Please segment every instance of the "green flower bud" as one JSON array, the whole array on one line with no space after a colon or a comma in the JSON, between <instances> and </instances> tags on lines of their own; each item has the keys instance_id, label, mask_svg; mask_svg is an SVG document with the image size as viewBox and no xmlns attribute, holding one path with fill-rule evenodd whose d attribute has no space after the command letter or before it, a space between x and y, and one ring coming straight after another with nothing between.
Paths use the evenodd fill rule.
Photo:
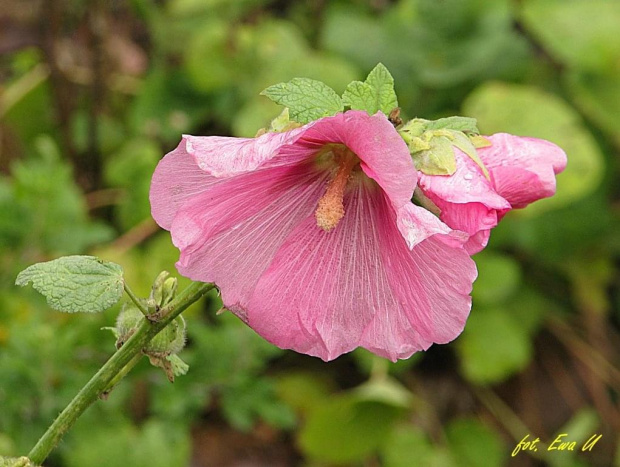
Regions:
<instances>
[{"instance_id":1,"label":"green flower bud","mask_svg":"<svg viewBox=\"0 0 620 467\"><path fill-rule=\"evenodd\" d=\"M157 277L154 282L151 291L148 301L149 307L153 307L157 310L161 305L163 300L164 292L164 285L170 274L166 271L162 271Z\"/></svg>"},{"instance_id":2,"label":"green flower bud","mask_svg":"<svg viewBox=\"0 0 620 467\"><path fill-rule=\"evenodd\" d=\"M144 349L144 352L148 354L156 354L160 356L176 354L185 346L186 336L186 324L184 319L182 316L178 316L148 343Z\"/></svg>"},{"instance_id":3,"label":"green flower bud","mask_svg":"<svg viewBox=\"0 0 620 467\"><path fill-rule=\"evenodd\" d=\"M162 298L160 306L163 307L169 304L174 298L176 294L178 283L177 278L173 277L168 277L165 281L163 285L162 292Z\"/></svg>"},{"instance_id":4,"label":"green flower bud","mask_svg":"<svg viewBox=\"0 0 620 467\"><path fill-rule=\"evenodd\" d=\"M144 316L136 306L132 304L125 304L116 320L116 327L113 332L117 337L116 347L119 348L131 337L139 325Z\"/></svg>"}]
</instances>

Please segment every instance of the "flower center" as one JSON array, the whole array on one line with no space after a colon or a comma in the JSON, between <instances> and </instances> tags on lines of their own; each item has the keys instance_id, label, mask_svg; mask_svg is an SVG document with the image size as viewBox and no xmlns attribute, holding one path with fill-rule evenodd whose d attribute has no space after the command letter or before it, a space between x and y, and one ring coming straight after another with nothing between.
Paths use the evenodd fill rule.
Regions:
<instances>
[{"instance_id":1,"label":"flower center","mask_svg":"<svg viewBox=\"0 0 620 467\"><path fill-rule=\"evenodd\" d=\"M337 172L329 182L325 193L319 201L315 212L315 216L318 226L327 232L335 228L345 214L343 202L344 192L353 170L359 163L357 156L345 147L330 148L334 158L338 165Z\"/></svg>"}]
</instances>

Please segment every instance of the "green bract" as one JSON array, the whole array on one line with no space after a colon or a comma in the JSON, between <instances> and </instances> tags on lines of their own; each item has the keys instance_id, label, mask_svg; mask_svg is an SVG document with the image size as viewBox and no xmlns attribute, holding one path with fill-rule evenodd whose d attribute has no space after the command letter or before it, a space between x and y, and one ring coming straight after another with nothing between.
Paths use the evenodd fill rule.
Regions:
<instances>
[{"instance_id":1,"label":"green bract","mask_svg":"<svg viewBox=\"0 0 620 467\"><path fill-rule=\"evenodd\" d=\"M122 268L118 264L103 261L93 256L67 256L52 261L34 264L23 271L16 277L16 285L24 286L31 282L34 288L46 297L48 305L56 310L66 312L100 312L109 308L118 302L123 293L124 281Z\"/></svg>"},{"instance_id":2,"label":"green bract","mask_svg":"<svg viewBox=\"0 0 620 467\"><path fill-rule=\"evenodd\" d=\"M452 175L456 170L456 161L453 147L457 147L474 161L481 169L486 177L489 178L488 171L478 156L476 148L485 146L490 143L478 134L477 121L473 118L454 116L433 121L416 118L406 123L399 131L408 146L417 170L429 175Z\"/></svg>"}]
</instances>

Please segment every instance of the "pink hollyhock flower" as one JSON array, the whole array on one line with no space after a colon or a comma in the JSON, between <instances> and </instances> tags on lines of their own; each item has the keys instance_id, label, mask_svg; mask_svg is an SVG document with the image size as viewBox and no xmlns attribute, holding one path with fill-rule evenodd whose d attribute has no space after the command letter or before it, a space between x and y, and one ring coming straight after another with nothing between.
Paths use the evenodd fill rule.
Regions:
<instances>
[{"instance_id":1,"label":"pink hollyhock flower","mask_svg":"<svg viewBox=\"0 0 620 467\"><path fill-rule=\"evenodd\" d=\"M489 179L485 176L480 166L458 148L453 147L456 159L456 172L449 176L420 174L419 185L424 195L432 201L441 211L440 219L452 228L466 233L471 236L465 246L470 255L481 251L488 242L490 231L508 211L514 208L522 208L535 201L553 195L556 189L555 175L563 171L566 166L567 158L563 150L554 144L544 140L499 133L485 138L491 142L490 146L477 149L479 157L489 173Z\"/></svg>"},{"instance_id":2,"label":"pink hollyhock flower","mask_svg":"<svg viewBox=\"0 0 620 467\"><path fill-rule=\"evenodd\" d=\"M179 146L160 162L154 174L150 194L153 216L160 226L171 231L173 243L182 251L177 266L180 273L196 281L215 282L220 288L224 305L271 343L329 360L360 346L390 359L404 358L435 343L451 342L462 330L471 306L470 292L477 270L463 246L463 233L455 233L431 213L410 203L417 177L407 146L383 113L371 116L359 111L348 111L284 133L268 133L256 138L208 137L184 136Z\"/></svg>"}]
</instances>

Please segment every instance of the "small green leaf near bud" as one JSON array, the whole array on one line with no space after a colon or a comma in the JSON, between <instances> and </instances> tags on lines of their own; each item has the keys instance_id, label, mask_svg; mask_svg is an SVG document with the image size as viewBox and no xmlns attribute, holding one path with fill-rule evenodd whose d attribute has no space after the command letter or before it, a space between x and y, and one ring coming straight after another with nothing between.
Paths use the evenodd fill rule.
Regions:
<instances>
[{"instance_id":1,"label":"small green leaf near bud","mask_svg":"<svg viewBox=\"0 0 620 467\"><path fill-rule=\"evenodd\" d=\"M270 86L260 93L276 103L287 107L291 118L296 122L303 124L328 116L331 116L343 110L342 100L335 91L323 82L307 78L293 78L291 81Z\"/></svg>"},{"instance_id":2,"label":"small green leaf near bud","mask_svg":"<svg viewBox=\"0 0 620 467\"><path fill-rule=\"evenodd\" d=\"M369 84L359 81L353 81L347 85L342 97L343 103L345 106L349 106L353 110L365 110L371 115L377 112L378 107L374 90Z\"/></svg>"},{"instance_id":3,"label":"small green leaf near bud","mask_svg":"<svg viewBox=\"0 0 620 467\"><path fill-rule=\"evenodd\" d=\"M397 97L394 88L394 79L384 65L379 63L369 74L365 82L355 81L351 82L346 88L342 98L344 104L354 110L364 110L373 116L378 110L382 112L388 116L398 105Z\"/></svg>"},{"instance_id":4,"label":"small green leaf near bud","mask_svg":"<svg viewBox=\"0 0 620 467\"><path fill-rule=\"evenodd\" d=\"M186 375L189 369L189 365L182 360L178 355L174 354L167 357L166 358L171 364L172 371L174 376L181 376Z\"/></svg>"},{"instance_id":5,"label":"small green leaf near bud","mask_svg":"<svg viewBox=\"0 0 620 467\"><path fill-rule=\"evenodd\" d=\"M477 121L475 118L456 116L443 118L433 121L427 121L425 130L438 130L442 129L460 131L460 132L478 134Z\"/></svg>"},{"instance_id":6,"label":"small green leaf near bud","mask_svg":"<svg viewBox=\"0 0 620 467\"><path fill-rule=\"evenodd\" d=\"M118 264L103 261L93 256L65 256L52 261L34 264L22 271L16 278L16 285L24 286L31 282L34 288L46 297L48 305L55 310L66 312L101 312L111 307L122 298L124 281L122 268Z\"/></svg>"},{"instance_id":7,"label":"small green leaf near bud","mask_svg":"<svg viewBox=\"0 0 620 467\"><path fill-rule=\"evenodd\" d=\"M384 114L389 115L392 110L398 106L397 97L394 88L394 79L386 67L380 62L369 74L365 82L371 86L376 92L376 97L378 110L381 110Z\"/></svg>"}]
</instances>

